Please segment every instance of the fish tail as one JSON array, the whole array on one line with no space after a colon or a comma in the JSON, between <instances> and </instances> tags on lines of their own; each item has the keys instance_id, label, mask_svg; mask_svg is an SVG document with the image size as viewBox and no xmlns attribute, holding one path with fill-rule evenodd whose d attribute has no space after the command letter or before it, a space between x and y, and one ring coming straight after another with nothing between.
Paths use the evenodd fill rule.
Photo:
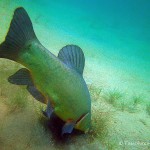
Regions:
<instances>
[{"instance_id":1,"label":"fish tail","mask_svg":"<svg viewBox=\"0 0 150 150\"><path fill-rule=\"evenodd\" d=\"M34 40L37 40L36 36L33 29L32 23L27 13L24 8L20 7L19 6L14 12L13 18L10 24L10 26L7 34L5 38L5 41L1 44L0 45L0 58L6 58L12 60L17 61L19 54L24 47L29 43Z\"/></svg>"}]
</instances>

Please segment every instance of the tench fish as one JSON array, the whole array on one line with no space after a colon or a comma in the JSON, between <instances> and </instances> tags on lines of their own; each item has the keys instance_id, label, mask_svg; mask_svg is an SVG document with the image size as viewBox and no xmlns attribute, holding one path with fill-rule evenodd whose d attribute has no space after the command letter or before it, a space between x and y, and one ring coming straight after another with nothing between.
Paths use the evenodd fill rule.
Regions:
<instances>
[{"instance_id":1,"label":"tench fish","mask_svg":"<svg viewBox=\"0 0 150 150\"><path fill-rule=\"evenodd\" d=\"M62 48L59 52L57 57L48 50L40 43L35 34L32 23L25 9L19 6L14 12L13 18L12 18L9 29L4 42L0 46L0 58L4 58L12 60L19 63L23 65L24 67L8 78L8 81L13 84L20 85L26 85L29 92L35 99L47 105L47 109L42 113L49 118L51 117L52 113L55 113L59 118L65 122L62 128L62 134L68 133L72 132L74 128L84 132L88 131L91 125L91 100L89 91L83 77L83 72L85 61L84 54L80 47L73 45L68 45Z\"/></svg>"}]
</instances>

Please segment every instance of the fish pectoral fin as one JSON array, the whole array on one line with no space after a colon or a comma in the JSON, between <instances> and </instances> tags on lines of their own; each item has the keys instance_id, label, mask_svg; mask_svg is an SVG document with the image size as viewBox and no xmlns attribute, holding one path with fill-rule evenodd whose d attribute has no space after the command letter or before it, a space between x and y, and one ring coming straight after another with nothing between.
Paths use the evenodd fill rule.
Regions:
<instances>
[{"instance_id":1,"label":"fish pectoral fin","mask_svg":"<svg viewBox=\"0 0 150 150\"><path fill-rule=\"evenodd\" d=\"M49 100L47 106L47 107L45 111L43 109L42 111L44 115L50 119L52 114L54 111L54 110L51 105Z\"/></svg>"},{"instance_id":2,"label":"fish pectoral fin","mask_svg":"<svg viewBox=\"0 0 150 150\"><path fill-rule=\"evenodd\" d=\"M37 100L43 103L45 103L46 99L38 89L33 85L28 85L27 88L28 92Z\"/></svg>"},{"instance_id":3,"label":"fish pectoral fin","mask_svg":"<svg viewBox=\"0 0 150 150\"><path fill-rule=\"evenodd\" d=\"M12 75L8 78L8 82L13 83L11 84L22 85L31 85L32 83L31 74L30 76L30 71L29 70L25 68L21 68L21 69L16 72L16 73Z\"/></svg>"},{"instance_id":4,"label":"fish pectoral fin","mask_svg":"<svg viewBox=\"0 0 150 150\"><path fill-rule=\"evenodd\" d=\"M68 67L72 68L82 75L83 73L83 71L85 63L85 59L84 54L81 48L75 45L68 45L64 47L59 51L58 58L65 63Z\"/></svg>"},{"instance_id":5,"label":"fish pectoral fin","mask_svg":"<svg viewBox=\"0 0 150 150\"><path fill-rule=\"evenodd\" d=\"M8 81L13 84L20 85L27 85L27 89L30 94L37 100L43 103L45 102L45 98L42 94L34 85L32 80L31 75L29 70L25 68L22 68L19 70L14 74L8 78Z\"/></svg>"},{"instance_id":6,"label":"fish pectoral fin","mask_svg":"<svg viewBox=\"0 0 150 150\"><path fill-rule=\"evenodd\" d=\"M70 121L70 120L66 122L62 129L62 135L66 133L72 133L73 129L75 126L75 122L74 121Z\"/></svg>"}]
</instances>

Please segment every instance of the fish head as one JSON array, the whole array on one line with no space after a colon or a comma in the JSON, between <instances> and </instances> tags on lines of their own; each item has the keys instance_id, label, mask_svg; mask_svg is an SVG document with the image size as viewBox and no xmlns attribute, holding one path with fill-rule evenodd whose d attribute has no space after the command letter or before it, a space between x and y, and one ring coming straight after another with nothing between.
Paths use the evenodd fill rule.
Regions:
<instances>
[{"instance_id":1,"label":"fish head","mask_svg":"<svg viewBox=\"0 0 150 150\"><path fill-rule=\"evenodd\" d=\"M91 112L89 112L85 114L80 117L77 122L75 128L86 133L88 132L91 126Z\"/></svg>"}]
</instances>

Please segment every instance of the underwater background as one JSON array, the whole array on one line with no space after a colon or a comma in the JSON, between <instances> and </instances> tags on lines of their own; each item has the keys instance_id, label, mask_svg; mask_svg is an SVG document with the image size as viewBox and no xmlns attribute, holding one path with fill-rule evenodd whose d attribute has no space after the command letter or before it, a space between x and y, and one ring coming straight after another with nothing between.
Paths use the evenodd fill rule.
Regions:
<instances>
[{"instance_id":1,"label":"underwater background","mask_svg":"<svg viewBox=\"0 0 150 150\"><path fill-rule=\"evenodd\" d=\"M92 130L87 135L75 133L65 140L59 138L54 134L55 130L47 128L45 119L41 113L41 108L46 107L33 99L25 89L25 87L21 86L12 85L7 82L7 78L18 70L22 66L14 62L0 58L0 150L15 149L15 150L28 149L40 149L44 150L51 149L69 149L73 150L78 148L83 149L91 149L95 150L108 149L116 150L117 149L150 149L150 0L106 0L108 1L100 0L23 0L0 0L0 43L4 41L15 8L21 6L25 8L31 18L35 32L38 38L44 46L56 55L63 46L70 44L74 44L80 46L84 52L85 56L85 62L84 77L91 93L92 103Z\"/></svg>"}]
</instances>

